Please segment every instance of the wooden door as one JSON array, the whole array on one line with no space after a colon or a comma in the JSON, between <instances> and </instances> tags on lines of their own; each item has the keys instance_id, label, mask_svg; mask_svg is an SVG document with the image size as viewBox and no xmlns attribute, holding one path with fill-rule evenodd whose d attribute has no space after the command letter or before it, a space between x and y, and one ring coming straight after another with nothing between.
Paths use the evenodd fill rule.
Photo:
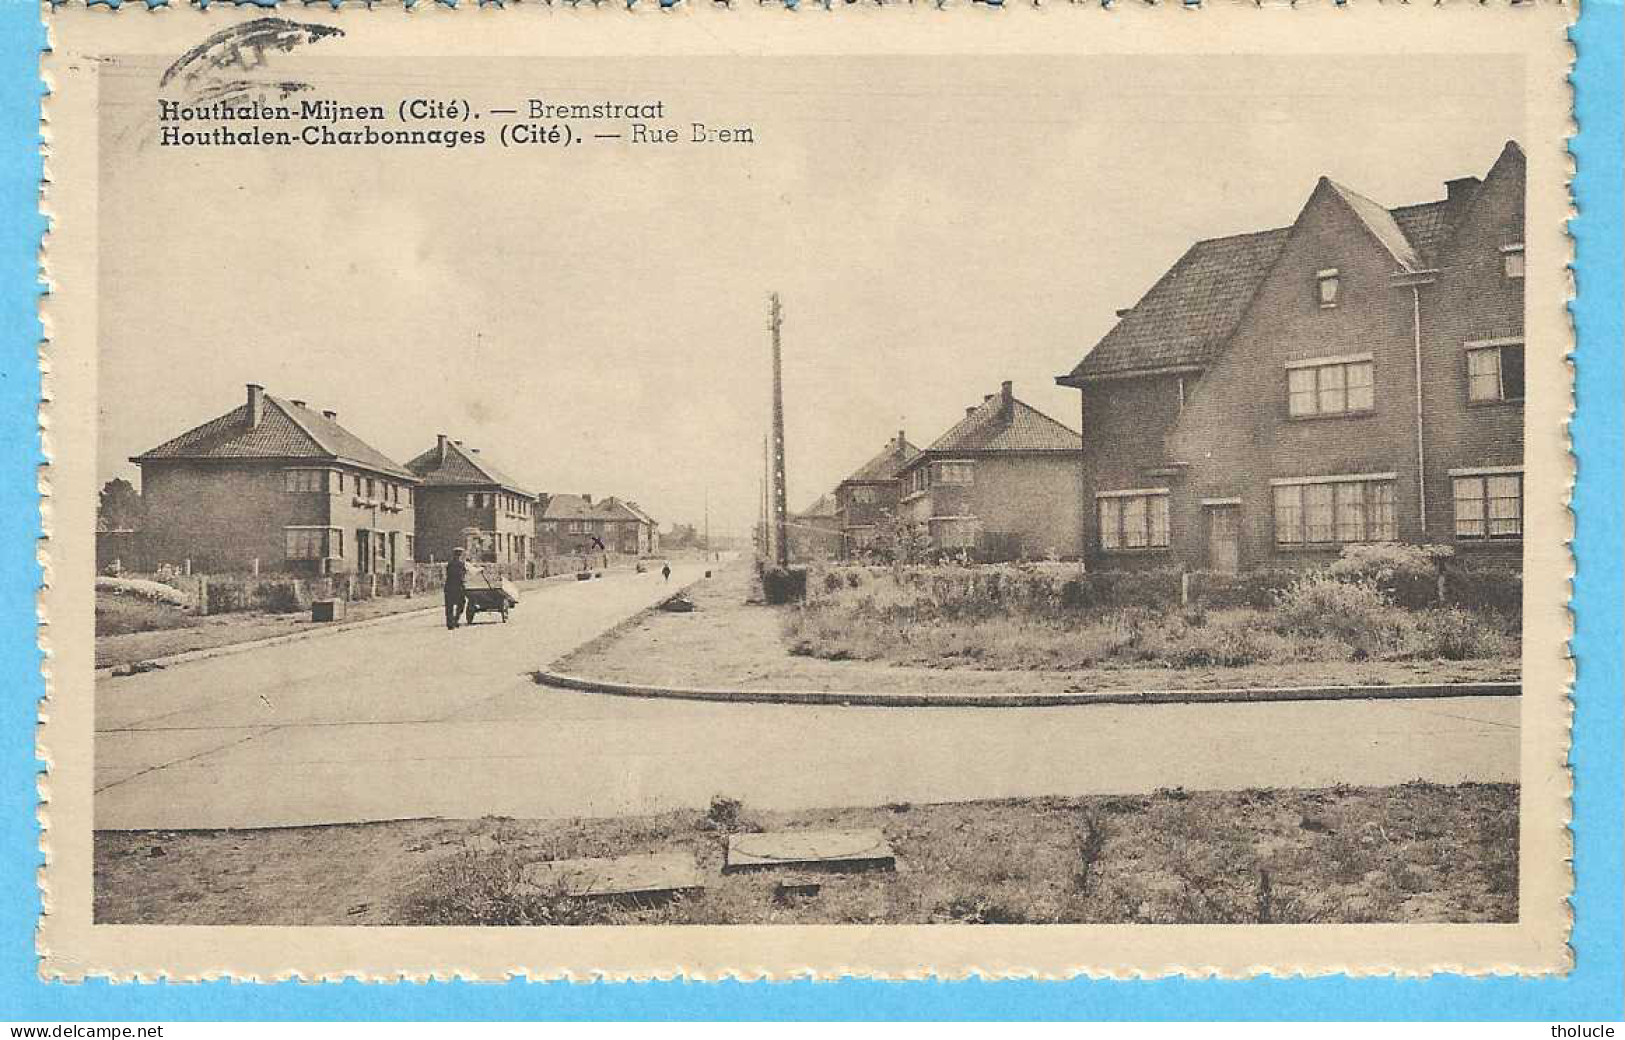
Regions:
<instances>
[{"instance_id":1,"label":"wooden door","mask_svg":"<svg viewBox=\"0 0 1625 1040\"><path fill-rule=\"evenodd\" d=\"M1239 568L1240 511L1236 505L1207 506L1208 526L1208 554L1209 566L1212 570L1223 573L1236 573Z\"/></svg>"}]
</instances>

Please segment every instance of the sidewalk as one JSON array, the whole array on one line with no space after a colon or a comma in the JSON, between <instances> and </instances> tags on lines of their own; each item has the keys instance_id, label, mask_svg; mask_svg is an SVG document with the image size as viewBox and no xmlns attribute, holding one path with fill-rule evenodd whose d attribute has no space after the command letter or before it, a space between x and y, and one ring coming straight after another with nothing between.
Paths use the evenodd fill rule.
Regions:
<instances>
[{"instance_id":1,"label":"sidewalk","mask_svg":"<svg viewBox=\"0 0 1625 1040\"><path fill-rule=\"evenodd\" d=\"M350 602L345 621L333 623L311 622L308 612L275 615L251 612L240 612L199 617L196 624L184 627L97 637L95 641L95 662L99 677L106 677L113 669L144 662L162 666L350 630L442 608L441 594L438 590L415 596L395 596ZM571 573L517 582L522 592L552 583L576 580ZM617 565L604 573L618 573L631 568Z\"/></svg>"}]
</instances>

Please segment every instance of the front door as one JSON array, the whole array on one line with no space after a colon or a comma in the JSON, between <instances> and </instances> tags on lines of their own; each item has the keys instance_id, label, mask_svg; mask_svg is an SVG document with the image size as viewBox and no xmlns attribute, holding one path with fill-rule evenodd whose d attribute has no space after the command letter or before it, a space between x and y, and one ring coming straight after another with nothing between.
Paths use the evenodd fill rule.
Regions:
<instances>
[{"instance_id":1,"label":"front door","mask_svg":"<svg viewBox=\"0 0 1625 1040\"><path fill-rule=\"evenodd\" d=\"M1239 568L1240 508L1235 505L1217 505L1206 507L1208 522L1208 554L1209 566L1212 570L1222 573L1236 573Z\"/></svg>"},{"instance_id":2,"label":"front door","mask_svg":"<svg viewBox=\"0 0 1625 1040\"><path fill-rule=\"evenodd\" d=\"M359 573L371 573L373 569L373 551L372 532L366 529L356 529L356 538L357 569Z\"/></svg>"}]
</instances>

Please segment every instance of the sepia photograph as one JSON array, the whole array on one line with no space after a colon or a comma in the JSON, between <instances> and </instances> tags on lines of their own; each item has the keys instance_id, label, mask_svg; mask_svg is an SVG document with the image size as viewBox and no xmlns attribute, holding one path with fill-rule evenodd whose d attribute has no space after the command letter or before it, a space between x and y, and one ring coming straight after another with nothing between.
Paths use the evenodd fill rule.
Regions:
<instances>
[{"instance_id":1,"label":"sepia photograph","mask_svg":"<svg viewBox=\"0 0 1625 1040\"><path fill-rule=\"evenodd\" d=\"M1282 926L1501 927L1549 919L1563 861L1554 799L1563 740L1561 419L1568 398L1551 209L1551 123L1531 92L1537 49L1317 52L616 54L416 53L370 44L358 23L293 12L199 22L170 49L111 50L78 74L95 290L62 386L83 386L84 488L94 487L94 610L50 633L87 662L89 925L361 930L610 929L617 941L767 925L787 951L825 926L947 928L960 947L1069 926L1233 928L1266 965ZM1316 963L1343 964L1328 931ZM1402 938L1376 960L1408 962Z\"/></svg>"}]
</instances>

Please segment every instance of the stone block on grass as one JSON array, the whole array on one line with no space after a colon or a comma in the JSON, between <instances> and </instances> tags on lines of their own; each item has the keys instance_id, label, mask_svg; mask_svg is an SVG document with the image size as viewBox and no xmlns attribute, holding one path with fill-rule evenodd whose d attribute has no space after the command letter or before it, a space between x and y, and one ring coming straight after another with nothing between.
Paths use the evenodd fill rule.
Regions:
<instances>
[{"instance_id":1,"label":"stone block on grass","mask_svg":"<svg viewBox=\"0 0 1625 1040\"><path fill-rule=\"evenodd\" d=\"M723 873L780 869L789 869L802 872L892 871L896 869L895 855L883 833L877 828L854 830L790 831L738 834L730 835Z\"/></svg>"},{"instance_id":2,"label":"stone block on grass","mask_svg":"<svg viewBox=\"0 0 1625 1040\"><path fill-rule=\"evenodd\" d=\"M522 883L534 892L579 898L664 898L705 888L704 879L692 852L666 852L607 858L587 858L530 863L522 871Z\"/></svg>"}]
</instances>

